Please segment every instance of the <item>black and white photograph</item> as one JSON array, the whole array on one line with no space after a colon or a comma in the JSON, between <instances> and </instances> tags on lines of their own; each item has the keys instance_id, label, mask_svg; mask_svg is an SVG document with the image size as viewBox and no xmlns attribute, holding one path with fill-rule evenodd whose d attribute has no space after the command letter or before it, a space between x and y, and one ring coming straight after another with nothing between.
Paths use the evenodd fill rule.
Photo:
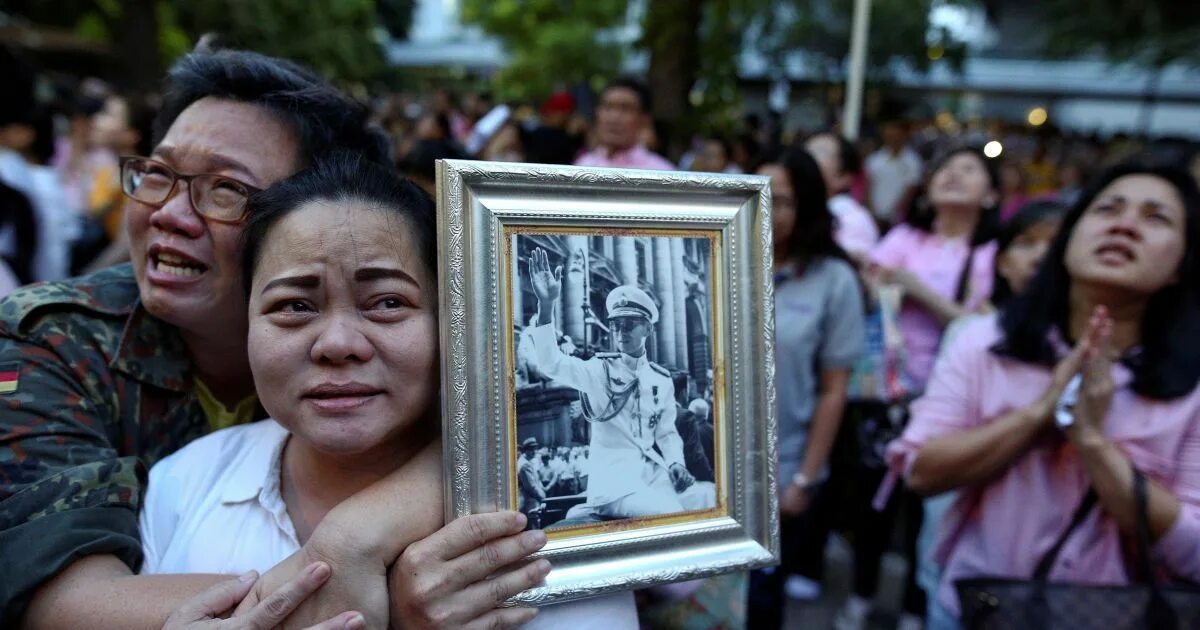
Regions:
<instances>
[{"instance_id":1,"label":"black and white photograph","mask_svg":"<svg viewBox=\"0 0 1200 630\"><path fill-rule=\"evenodd\" d=\"M774 330L771 269L771 199L767 177L445 160L438 162L440 346L443 350L443 467L449 480L445 520L500 511L520 512L511 528L545 531L543 557L552 566L543 583L511 599L514 604L548 604L599 594L746 571L778 563L777 433L773 384Z\"/></svg>"},{"instance_id":2,"label":"black and white photograph","mask_svg":"<svg viewBox=\"0 0 1200 630\"><path fill-rule=\"evenodd\" d=\"M563 529L716 509L719 494L714 425L720 427L714 403L711 256L717 234L693 231L694 237L657 232L619 234L523 232L512 235L512 340L515 359L515 472L518 509L527 515L529 529Z\"/></svg>"}]
</instances>

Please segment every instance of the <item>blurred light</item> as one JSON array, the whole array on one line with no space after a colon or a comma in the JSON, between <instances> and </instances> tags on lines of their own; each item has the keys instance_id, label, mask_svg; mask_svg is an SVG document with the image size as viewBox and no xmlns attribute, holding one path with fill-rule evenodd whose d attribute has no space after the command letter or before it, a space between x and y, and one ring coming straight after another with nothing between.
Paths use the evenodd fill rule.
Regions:
<instances>
[{"instance_id":1,"label":"blurred light","mask_svg":"<svg viewBox=\"0 0 1200 630\"><path fill-rule=\"evenodd\" d=\"M1043 125L1048 120L1048 113L1046 109L1042 107L1035 107L1029 111L1027 118L1029 124L1035 127Z\"/></svg>"},{"instance_id":2,"label":"blurred light","mask_svg":"<svg viewBox=\"0 0 1200 630\"><path fill-rule=\"evenodd\" d=\"M953 114L949 112L944 111L937 114L935 118L935 123L941 130L948 130L956 125L956 121Z\"/></svg>"},{"instance_id":3,"label":"blurred light","mask_svg":"<svg viewBox=\"0 0 1200 630\"><path fill-rule=\"evenodd\" d=\"M995 158L1001 155L1003 149L1002 144L998 141L994 140L989 142L984 146L983 151L986 157L991 158Z\"/></svg>"},{"instance_id":4,"label":"blurred light","mask_svg":"<svg viewBox=\"0 0 1200 630\"><path fill-rule=\"evenodd\" d=\"M936 61L940 59L944 56L945 50L941 44L936 44L929 47L927 51L928 58L933 61Z\"/></svg>"}]
</instances>

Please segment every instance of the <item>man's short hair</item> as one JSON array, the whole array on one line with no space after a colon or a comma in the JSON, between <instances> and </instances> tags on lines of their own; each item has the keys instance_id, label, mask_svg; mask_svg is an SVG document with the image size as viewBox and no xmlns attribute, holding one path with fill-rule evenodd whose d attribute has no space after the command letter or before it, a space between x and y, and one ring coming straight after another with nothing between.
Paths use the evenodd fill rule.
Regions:
<instances>
[{"instance_id":1,"label":"man's short hair","mask_svg":"<svg viewBox=\"0 0 1200 630\"><path fill-rule=\"evenodd\" d=\"M259 105L290 126L299 141L301 166L307 166L336 148L361 153L372 161L390 166L388 143L382 133L368 128L368 109L341 92L311 70L293 62L243 50L195 51L179 60L169 71L164 81L163 102L153 126L154 145L158 144L181 113L192 104L206 96Z\"/></svg>"},{"instance_id":2,"label":"man's short hair","mask_svg":"<svg viewBox=\"0 0 1200 630\"><path fill-rule=\"evenodd\" d=\"M637 78L630 76L625 76L613 80L605 87L604 92L608 91L615 88L621 88L628 89L634 92L637 96L642 112L649 114L652 109L652 98L650 89L644 82Z\"/></svg>"}]
</instances>

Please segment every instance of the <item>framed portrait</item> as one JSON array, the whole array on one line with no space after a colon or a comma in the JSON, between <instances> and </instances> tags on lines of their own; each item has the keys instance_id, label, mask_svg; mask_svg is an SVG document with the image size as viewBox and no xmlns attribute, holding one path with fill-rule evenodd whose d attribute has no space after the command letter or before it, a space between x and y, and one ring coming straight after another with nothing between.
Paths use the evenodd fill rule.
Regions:
<instances>
[{"instance_id":1,"label":"framed portrait","mask_svg":"<svg viewBox=\"0 0 1200 630\"><path fill-rule=\"evenodd\" d=\"M438 162L439 258L447 519L508 508L527 514L529 527L545 529L549 542L540 553L553 567L543 585L520 594L513 603L538 605L771 565L778 560L778 516L776 487L770 194L766 177L446 160Z\"/></svg>"}]
</instances>

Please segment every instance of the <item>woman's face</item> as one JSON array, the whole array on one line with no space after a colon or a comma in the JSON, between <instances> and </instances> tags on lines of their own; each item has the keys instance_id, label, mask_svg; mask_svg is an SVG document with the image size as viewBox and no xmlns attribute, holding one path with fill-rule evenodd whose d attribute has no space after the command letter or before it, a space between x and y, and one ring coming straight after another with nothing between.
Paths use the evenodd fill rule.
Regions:
<instances>
[{"instance_id":1,"label":"woman's face","mask_svg":"<svg viewBox=\"0 0 1200 630\"><path fill-rule=\"evenodd\" d=\"M757 174L769 177L772 196L773 243L777 255L785 255L796 221L796 213L794 191L788 173L780 164L767 164L758 169Z\"/></svg>"},{"instance_id":2,"label":"woman's face","mask_svg":"<svg viewBox=\"0 0 1200 630\"><path fill-rule=\"evenodd\" d=\"M395 442L424 419L434 404L439 389L436 302L433 274L423 266L405 220L390 211L354 201L314 201L285 216L269 233L253 276L249 310L249 354L256 387L265 409L284 426L320 452L335 455L354 455L395 448Z\"/></svg>"},{"instance_id":3,"label":"woman's face","mask_svg":"<svg viewBox=\"0 0 1200 630\"><path fill-rule=\"evenodd\" d=\"M1028 227L1010 243L1006 249L997 255L996 264L998 273L1006 280L1013 293L1020 293L1027 286L1057 233L1060 225L1060 220L1056 218L1043 220Z\"/></svg>"},{"instance_id":4,"label":"woman's face","mask_svg":"<svg viewBox=\"0 0 1200 630\"><path fill-rule=\"evenodd\" d=\"M1186 247L1186 213L1181 196L1171 184L1157 176L1146 174L1132 174L1116 179L1101 191L1085 210L1073 229L1065 252L1064 263L1073 282L1085 282L1146 295L1150 295L1176 281L1178 272Z\"/></svg>"},{"instance_id":5,"label":"woman's face","mask_svg":"<svg viewBox=\"0 0 1200 630\"><path fill-rule=\"evenodd\" d=\"M929 186L929 200L935 208L957 207L982 208L993 204L995 195L986 167L978 156L970 153L959 153L950 158L933 173Z\"/></svg>"}]
</instances>

